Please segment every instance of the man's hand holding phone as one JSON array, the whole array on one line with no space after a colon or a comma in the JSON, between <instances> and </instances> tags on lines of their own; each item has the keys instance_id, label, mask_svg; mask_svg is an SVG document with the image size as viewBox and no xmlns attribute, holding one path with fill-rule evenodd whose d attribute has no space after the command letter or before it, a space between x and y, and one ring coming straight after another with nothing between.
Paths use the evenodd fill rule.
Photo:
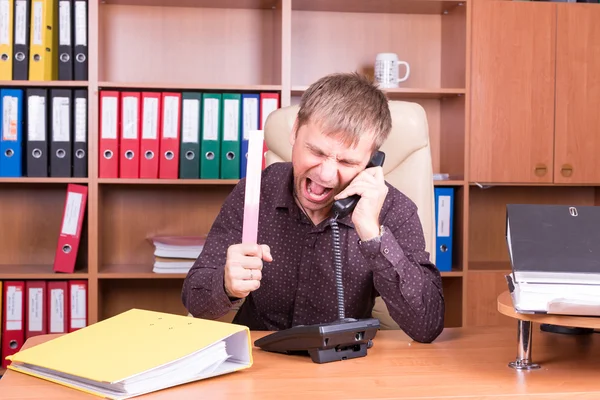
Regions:
<instances>
[{"instance_id":1,"label":"man's hand holding phone","mask_svg":"<svg viewBox=\"0 0 600 400\"><path fill-rule=\"evenodd\" d=\"M259 288L262 277L262 273L263 261L271 262L272 258L269 246L265 245L247 244L234 244L228 248L224 273L224 282L225 290L228 296L234 298L244 298L251 292Z\"/></svg>"},{"instance_id":2,"label":"man's hand holding phone","mask_svg":"<svg viewBox=\"0 0 600 400\"><path fill-rule=\"evenodd\" d=\"M350 184L345 189L335 196L335 200L342 199L357 194L360 198L352 214L352 221L361 240L365 241L379 236L380 229L379 218L380 211L388 192L388 187L386 186L382 167L376 166L367 168L356 176Z\"/></svg>"}]
</instances>

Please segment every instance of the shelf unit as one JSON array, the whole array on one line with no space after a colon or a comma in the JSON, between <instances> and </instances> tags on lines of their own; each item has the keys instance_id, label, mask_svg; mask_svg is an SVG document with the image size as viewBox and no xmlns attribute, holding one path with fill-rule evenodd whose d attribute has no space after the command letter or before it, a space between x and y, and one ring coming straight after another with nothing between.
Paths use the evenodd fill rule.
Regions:
<instances>
[{"instance_id":1,"label":"shelf unit","mask_svg":"<svg viewBox=\"0 0 600 400\"><path fill-rule=\"evenodd\" d=\"M600 205L600 162L596 156L600 150L598 113L593 104L600 94L600 66L599 46L593 40L600 32L597 22L600 17L599 4L514 1L477 1L472 13L471 90L470 125L468 131L468 198L467 272L465 276L467 307L464 321L467 326L512 325L515 321L496 312L496 297L508 288L504 276L511 271L505 236L506 203L559 204L573 206Z\"/></svg>"},{"instance_id":2,"label":"shelf unit","mask_svg":"<svg viewBox=\"0 0 600 400\"><path fill-rule=\"evenodd\" d=\"M184 274L152 274L153 250L148 238L154 235L195 235L207 233L225 198L238 180L170 180L98 179L98 91L105 89L183 90L198 91L278 91L283 107L297 103L310 83L323 75L338 71L357 71L372 75L377 52L394 52L411 64L411 75L401 88L386 91L390 99L419 102L426 109L429 124L434 173L450 173L450 180L434 182L440 186L450 186L456 189L454 270L442 273L447 304L446 326L461 326L465 323L468 219L467 206L470 189L466 177L466 143L469 115L469 39L470 1L400 0L396 1L320 0L105 0L89 2L89 80L85 82L0 82L0 86L86 87L89 94L89 178L34 178L0 179L0 219L8 229L0 230L0 252L4 255L0 267L0 279L52 279L83 278L89 281L89 322L93 323L134 307L185 314L180 298ZM88 207L75 275L53 274L52 267L67 183L80 183L88 186Z\"/></svg>"}]
</instances>

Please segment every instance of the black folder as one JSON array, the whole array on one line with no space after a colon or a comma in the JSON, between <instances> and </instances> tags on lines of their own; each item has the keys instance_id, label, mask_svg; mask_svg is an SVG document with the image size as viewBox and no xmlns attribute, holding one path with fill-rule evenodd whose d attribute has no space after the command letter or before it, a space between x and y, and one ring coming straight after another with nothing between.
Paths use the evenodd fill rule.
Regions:
<instances>
[{"instance_id":1,"label":"black folder","mask_svg":"<svg viewBox=\"0 0 600 400\"><path fill-rule=\"evenodd\" d=\"M519 283L537 283L582 284L600 283L600 206L534 204L508 204L506 208L506 238L514 282Z\"/></svg>"},{"instance_id":2,"label":"black folder","mask_svg":"<svg viewBox=\"0 0 600 400\"><path fill-rule=\"evenodd\" d=\"M87 1L79 0L75 0L74 9L75 9L74 18L74 50L75 54L74 69L74 80L88 80L88 6Z\"/></svg>"},{"instance_id":3,"label":"black folder","mask_svg":"<svg viewBox=\"0 0 600 400\"><path fill-rule=\"evenodd\" d=\"M73 93L71 89L50 89L50 133L50 177L72 177L72 172L73 132L72 125Z\"/></svg>"},{"instance_id":4,"label":"black folder","mask_svg":"<svg viewBox=\"0 0 600 400\"><path fill-rule=\"evenodd\" d=\"M58 80L65 81L65 80L69 81L73 80L73 28L72 30L74 19L73 0L60 0L58 3Z\"/></svg>"},{"instance_id":5,"label":"black folder","mask_svg":"<svg viewBox=\"0 0 600 400\"><path fill-rule=\"evenodd\" d=\"M48 98L47 89L35 88L26 88L26 94L25 113L27 122L26 147L26 164L25 175L28 177L48 177L49 173L48 168L48 153L49 147L48 142L49 132L47 115L48 111Z\"/></svg>"},{"instance_id":6,"label":"black folder","mask_svg":"<svg viewBox=\"0 0 600 400\"><path fill-rule=\"evenodd\" d=\"M28 80L29 74L29 57L31 1L15 1L14 8L14 21L19 23L14 23L13 67L13 80Z\"/></svg>"},{"instance_id":7,"label":"black folder","mask_svg":"<svg viewBox=\"0 0 600 400\"><path fill-rule=\"evenodd\" d=\"M88 165L88 120L87 116L88 112L87 97L87 90L81 89L76 89L74 93L73 125L74 129L73 154L73 177L87 177Z\"/></svg>"}]
</instances>

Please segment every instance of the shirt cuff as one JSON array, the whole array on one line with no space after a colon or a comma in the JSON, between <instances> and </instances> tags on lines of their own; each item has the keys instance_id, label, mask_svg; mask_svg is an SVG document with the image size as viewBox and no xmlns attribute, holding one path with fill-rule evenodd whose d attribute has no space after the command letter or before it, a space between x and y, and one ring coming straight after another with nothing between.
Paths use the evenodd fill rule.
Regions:
<instances>
[{"instance_id":1,"label":"shirt cuff","mask_svg":"<svg viewBox=\"0 0 600 400\"><path fill-rule=\"evenodd\" d=\"M402 249L393 235L388 229L384 227L382 237L366 241L360 241L359 247L364 257L371 261L369 264L372 270L377 271L392 267L398 265L404 254Z\"/></svg>"},{"instance_id":2,"label":"shirt cuff","mask_svg":"<svg viewBox=\"0 0 600 400\"><path fill-rule=\"evenodd\" d=\"M244 299L234 299L229 297L226 292L224 284L224 269L219 268L215 274L213 274L212 291L213 296L218 310L222 310L221 306L227 311L233 306L240 303Z\"/></svg>"}]
</instances>

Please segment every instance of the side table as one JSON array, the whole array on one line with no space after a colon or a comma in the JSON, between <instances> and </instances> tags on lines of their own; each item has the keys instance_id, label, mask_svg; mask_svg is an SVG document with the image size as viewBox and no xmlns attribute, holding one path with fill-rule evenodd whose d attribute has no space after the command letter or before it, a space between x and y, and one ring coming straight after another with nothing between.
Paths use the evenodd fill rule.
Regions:
<instances>
[{"instance_id":1,"label":"side table","mask_svg":"<svg viewBox=\"0 0 600 400\"><path fill-rule=\"evenodd\" d=\"M518 334L517 355L516 360L509 363L509 367L519 370L528 370L540 368L539 364L533 363L531 355L532 337L532 327L533 323L547 324L585 328L600 329L600 317L591 317L567 315L547 314L525 314L515 311L510 293L507 290L498 296L497 301L497 308L500 313L509 317L517 319Z\"/></svg>"}]
</instances>

